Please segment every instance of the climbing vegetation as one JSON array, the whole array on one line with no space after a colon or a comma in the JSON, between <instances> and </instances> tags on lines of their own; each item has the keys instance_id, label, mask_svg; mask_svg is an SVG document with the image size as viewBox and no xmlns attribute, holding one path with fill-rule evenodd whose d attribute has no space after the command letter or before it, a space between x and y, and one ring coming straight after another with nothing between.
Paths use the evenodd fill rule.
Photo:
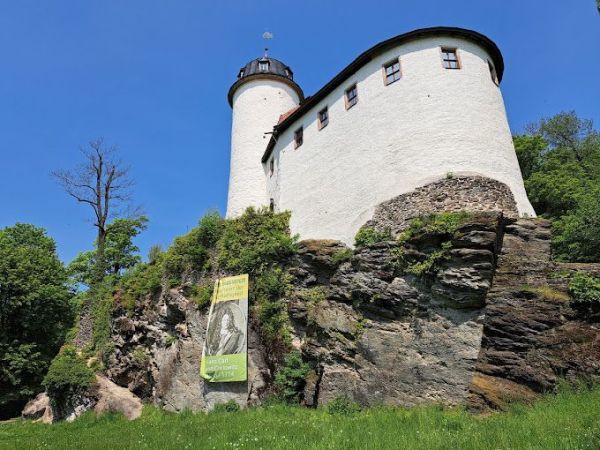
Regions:
<instances>
[{"instance_id":1,"label":"climbing vegetation","mask_svg":"<svg viewBox=\"0 0 600 450\"><path fill-rule=\"evenodd\" d=\"M417 217L410 221L408 228L397 237L397 245L393 252L395 269L400 273L412 274L418 276L435 275L445 260L449 259L453 240L459 227L474 216L470 213L463 211L456 212L445 212ZM419 238L429 235L429 241L427 245L419 245Z\"/></svg>"},{"instance_id":2,"label":"climbing vegetation","mask_svg":"<svg viewBox=\"0 0 600 450\"><path fill-rule=\"evenodd\" d=\"M54 400L58 400L82 393L90 387L94 380L94 373L86 364L84 358L79 355L74 347L69 345L65 345L57 356L52 362L44 379L43 383L50 398Z\"/></svg>"}]
</instances>

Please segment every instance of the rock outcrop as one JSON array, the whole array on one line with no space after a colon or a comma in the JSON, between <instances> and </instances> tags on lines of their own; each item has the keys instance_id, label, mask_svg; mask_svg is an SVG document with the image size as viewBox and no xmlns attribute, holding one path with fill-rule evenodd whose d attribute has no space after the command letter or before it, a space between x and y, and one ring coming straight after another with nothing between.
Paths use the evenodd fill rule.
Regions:
<instances>
[{"instance_id":1,"label":"rock outcrop","mask_svg":"<svg viewBox=\"0 0 600 450\"><path fill-rule=\"evenodd\" d=\"M352 251L338 241L312 240L301 242L296 257L284 263L293 279L293 292L286 301L294 345L311 366L302 401L309 406L322 405L344 394L365 405L389 404L406 406L434 402L467 406L472 409L502 408L512 400L530 400L553 388L560 378L575 379L600 376L600 337L598 319L572 309L566 294L567 280L556 275L568 270L600 271L597 265L557 265L550 260L549 225L545 220L507 218L500 212L474 213L452 233L450 246L434 271L421 276L398 269L398 242L381 242ZM208 409L232 399L241 405L258 404L273 387L273 358L262 344L255 319L251 320L249 331L249 381L244 383L205 383L198 373L208 313L184 295L185 289L169 289L136 305L134 312L121 309L114 311L112 330L115 349L108 362L107 377L141 397L172 411ZM421 261L433 253L448 236L434 232L415 235L407 244L406 255Z\"/></svg>"},{"instance_id":2,"label":"rock outcrop","mask_svg":"<svg viewBox=\"0 0 600 450\"><path fill-rule=\"evenodd\" d=\"M108 361L107 376L116 383L127 388L145 400L159 405L170 411L195 410L210 410L217 404L232 400L242 405L257 403L267 385L270 375L266 365L256 330L250 326L248 345L248 381L240 383L205 383L199 374L199 365L207 325L208 309L199 310L194 301L185 297L182 290L170 289L154 297L149 297L143 302L137 304L134 312L118 308L114 313L112 332L115 349Z\"/></svg>"},{"instance_id":3,"label":"rock outcrop","mask_svg":"<svg viewBox=\"0 0 600 450\"><path fill-rule=\"evenodd\" d=\"M96 380L86 392L59 400L52 401L46 393L40 393L23 408L22 417L26 419L35 420L45 423L51 423L63 420L72 421L88 410L92 410L97 414L102 414L106 412L115 412L123 414L128 420L133 420L139 417L142 411L142 403L140 399L127 389L117 385L104 376L96 375Z\"/></svg>"},{"instance_id":4,"label":"rock outcrop","mask_svg":"<svg viewBox=\"0 0 600 450\"><path fill-rule=\"evenodd\" d=\"M521 220L507 226L493 286L487 297L481 350L477 362L475 375L471 383L468 406L473 409L505 407L510 401L534 399L538 394L552 390L560 379L572 382L580 380L591 380L600 376L600 318L589 311L582 312L572 308L567 291L568 272L580 270L596 274L600 273L600 264L557 264L550 260L550 238L549 221L538 220Z\"/></svg>"},{"instance_id":5,"label":"rock outcrop","mask_svg":"<svg viewBox=\"0 0 600 450\"><path fill-rule=\"evenodd\" d=\"M458 230L447 259L435 275L426 278L396 273L394 250L398 247L394 241L378 243L356 251L351 260L342 264L333 273L325 262L331 243L327 242L321 250L314 242L310 243L312 258L306 258L306 250L298 263L301 272L314 275L301 277L290 305L290 315L299 335L304 356L315 369L305 390L305 402L310 405L324 404L341 395L348 395L365 405L389 404L409 406L425 402L464 403L479 351L486 294L491 285L496 253L503 222L501 214L490 213L475 216ZM415 251L419 252L436 243L438 236L424 233L413 240ZM321 292L321 298L315 301L310 292Z\"/></svg>"}]
</instances>

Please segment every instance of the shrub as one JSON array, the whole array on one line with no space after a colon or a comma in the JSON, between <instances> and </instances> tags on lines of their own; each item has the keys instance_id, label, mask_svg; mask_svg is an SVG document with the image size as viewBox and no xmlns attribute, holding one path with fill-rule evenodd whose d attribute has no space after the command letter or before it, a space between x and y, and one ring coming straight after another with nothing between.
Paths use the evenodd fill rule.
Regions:
<instances>
[{"instance_id":1,"label":"shrub","mask_svg":"<svg viewBox=\"0 0 600 450\"><path fill-rule=\"evenodd\" d=\"M319 303L327 299L327 293L324 287L320 286L310 288L302 289L299 293L300 298L307 302L312 303Z\"/></svg>"},{"instance_id":2,"label":"shrub","mask_svg":"<svg viewBox=\"0 0 600 450\"><path fill-rule=\"evenodd\" d=\"M151 264L157 264L162 256L163 252L161 246L157 244L150 247L148 254L148 263Z\"/></svg>"},{"instance_id":3,"label":"shrub","mask_svg":"<svg viewBox=\"0 0 600 450\"><path fill-rule=\"evenodd\" d=\"M307 376L310 369L309 365L303 361L300 351L292 351L286 355L283 366L277 373L275 377L275 384L284 400L289 403L297 403L301 399Z\"/></svg>"},{"instance_id":4,"label":"shrub","mask_svg":"<svg viewBox=\"0 0 600 450\"><path fill-rule=\"evenodd\" d=\"M407 229L399 236L399 240L406 240L411 237L424 233L449 234L454 234L459 226L472 217L472 214L465 211L460 211L456 212L444 212L420 216L411 220Z\"/></svg>"},{"instance_id":5,"label":"shrub","mask_svg":"<svg viewBox=\"0 0 600 450\"><path fill-rule=\"evenodd\" d=\"M94 380L94 374L92 370L88 368L84 359L78 355L74 346L64 346L58 355L54 358L44 379L43 384L49 396L53 399L58 399L85 392L90 387Z\"/></svg>"},{"instance_id":6,"label":"shrub","mask_svg":"<svg viewBox=\"0 0 600 450\"><path fill-rule=\"evenodd\" d=\"M250 292L250 300L255 303L262 334L270 340L282 340L285 344L289 344L289 336L287 325L289 320L286 311L285 304L283 299L289 294L291 287L291 277L280 268L276 267L268 270L256 276Z\"/></svg>"},{"instance_id":7,"label":"shrub","mask_svg":"<svg viewBox=\"0 0 600 450\"><path fill-rule=\"evenodd\" d=\"M206 284L198 285L194 285L192 295L192 297L199 309L203 309L211 304L214 288L213 284L209 282L204 283Z\"/></svg>"},{"instance_id":8,"label":"shrub","mask_svg":"<svg viewBox=\"0 0 600 450\"><path fill-rule=\"evenodd\" d=\"M123 275L118 285L121 295L120 300L121 306L131 311L134 309L137 301L142 299L149 294L156 294L161 291L162 273L162 268L159 264L151 263L146 264L140 263Z\"/></svg>"},{"instance_id":9,"label":"shrub","mask_svg":"<svg viewBox=\"0 0 600 450\"><path fill-rule=\"evenodd\" d=\"M353 401L347 396L340 396L331 401L327 405L327 412L332 415L351 415L360 412L361 408L359 404Z\"/></svg>"},{"instance_id":10,"label":"shrub","mask_svg":"<svg viewBox=\"0 0 600 450\"><path fill-rule=\"evenodd\" d=\"M169 347L175 343L176 343L178 339L176 336L172 335L169 334L165 339L165 346Z\"/></svg>"},{"instance_id":11,"label":"shrub","mask_svg":"<svg viewBox=\"0 0 600 450\"><path fill-rule=\"evenodd\" d=\"M570 281L568 287L570 293L573 298L572 302L575 304L585 304L589 305L596 304L600 304L600 278L586 274L582 272L577 272Z\"/></svg>"},{"instance_id":12,"label":"shrub","mask_svg":"<svg viewBox=\"0 0 600 450\"><path fill-rule=\"evenodd\" d=\"M175 239L172 245L163 255L163 264L165 272L168 278L180 280L183 274L195 271L200 271L207 268L209 260L209 250L214 248L222 233L225 223L218 213L214 212L206 215L199 221L199 225L186 234Z\"/></svg>"},{"instance_id":13,"label":"shrub","mask_svg":"<svg viewBox=\"0 0 600 450\"><path fill-rule=\"evenodd\" d=\"M361 247L371 245L381 242L392 240L391 231L387 229L383 231L379 231L374 228L370 227L362 227L357 233L355 237L355 247Z\"/></svg>"},{"instance_id":14,"label":"shrub","mask_svg":"<svg viewBox=\"0 0 600 450\"><path fill-rule=\"evenodd\" d=\"M297 251L297 236L290 236L289 231L290 212L275 213L266 208L257 209L248 208L241 217L226 221L221 239L218 244L218 255L217 260L220 268L236 273L244 273L255 274L263 272L265 268L279 264Z\"/></svg>"},{"instance_id":15,"label":"shrub","mask_svg":"<svg viewBox=\"0 0 600 450\"><path fill-rule=\"evenodd\" d=\"M351 260L353 255L353 251L351 249L347 248L346 249L342 249L337 251L333 253L332 258L332 262L337 265L340 265L345 262Z\"/></svg>"},{"instance_id":16,"label":"shrub","mask_svg":"<svg viewBox=\"0 0 600 450\"><path fill-rule=\"evenodd\" d=\"M441 248L429 254L423 261L415 262L408 264L405 270L408 273L419 276L428 275L432 275L438 272L443 261L449 259L449 251L451 248L451 242L447 241L441 244Z\"/></svg>"},{"instance_id":17,"label":"shrub","mask_svg":"<svg viewBox=\"0 0 600 450\"><path fill-rule=\"evenodd\" d=\"M228 401L223 403L219 403L215 405L212 411L212 412L217 413L228 413L237 412L241 410L240 405L234 400L232 399Z\"/></svg>"},{"instance_id":18,"label":"shrub","mask_svg":"<svg viewBox=\"0 0 600 450\"><path fill-rule=\"evenodd\" d=\"M452 247L451 241L455 237L457 229L473 215L465 211L458 212L445 212L426 215L412 219L409 224L408 228L399 235L397 241L397 246L393 253L395 258L394 265L396 270L401 273L409 273L417 276L432 275L438 272L444 260L449 259L449 253ZM442 240L437 249L431 251L423 260L416 260L412 257L407 256L407 245L410 240L425 233L439 235Z\"/></svg>"},{"instance_id":19,"label":"shrub","mask_svg":"<svg viewBox=\"0 0 600 450\"><path fill-rule=\"evenodd\" d=\"M133 361L140 366L145 366L149 360L149 357L142 347L137 347L131 354Z\"/></svg>"}]
</instances>

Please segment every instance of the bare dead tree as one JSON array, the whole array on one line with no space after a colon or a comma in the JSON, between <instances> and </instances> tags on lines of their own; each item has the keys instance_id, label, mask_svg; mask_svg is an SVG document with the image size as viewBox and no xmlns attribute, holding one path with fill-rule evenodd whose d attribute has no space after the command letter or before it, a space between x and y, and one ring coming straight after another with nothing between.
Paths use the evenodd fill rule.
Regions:
<instances>
[{"instance_id":1,"label":"bare dead tree","mask_svg":"<svg viewBox=\"0 0 600 450\"><path fill-rule=\"evenodd\" d=\"M105 259L104 254L108 220L123 212L123 208L129 208L132 195L133 180L129 177L129 167L124 165L120 159L116 158L116 146L108 147L104 145L102 138L89 142L88 147L80 149L85 161L72 170L55 170L50 173L71 197L80 203L88 205L93 211L93 223L97 230L97 242L95 279L96 283L101 280L105 272Z\"/></svg>"}]
</instances>

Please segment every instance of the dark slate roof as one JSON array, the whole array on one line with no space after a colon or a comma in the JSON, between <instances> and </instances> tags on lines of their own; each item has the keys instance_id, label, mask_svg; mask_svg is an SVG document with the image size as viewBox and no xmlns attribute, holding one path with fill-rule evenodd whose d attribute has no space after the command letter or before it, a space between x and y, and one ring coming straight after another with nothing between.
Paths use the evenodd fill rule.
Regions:
<instances>
[{"instance_id":1,"label":"dark slate roof","mask_svg":"<svg viewBox=\"0 0 600 450\"><path fill-rule=\"evenodd\" d=\"M303 93L301 89L293 80L293 73L290 67L278 60L270 57L265 56L251 61L241 68L238 74L238 79L231 87L228 94L228 100L230 105L232 105L233 96L238 87L248 80L258 78L274 78L284 82L296 90L301 100L303 100ZM261 70L261 63L267 63L267 70Z\"/></svg>"},{"instance_id":2,"label":"dark slate roof","mask_svg":"<svg viewBox=\"0 0 600 450\"><path fill-rule=\"evenodd\" d=\"M288 128L299 118L360 69L378 55L392 47L416 39L439 35L455 36L465 38L482 46L489 54L493 61L499 82L503 79L504 65L502 54L496 44L486 36L471 30L454 27L445 27L441 26L419 29L390 38L375 45L361 54L317 92L303 101L297 109L274 127L273 133L262 158L263 163L267 161L276 142L277 136Z\"/></svg>"}]
</instances>

